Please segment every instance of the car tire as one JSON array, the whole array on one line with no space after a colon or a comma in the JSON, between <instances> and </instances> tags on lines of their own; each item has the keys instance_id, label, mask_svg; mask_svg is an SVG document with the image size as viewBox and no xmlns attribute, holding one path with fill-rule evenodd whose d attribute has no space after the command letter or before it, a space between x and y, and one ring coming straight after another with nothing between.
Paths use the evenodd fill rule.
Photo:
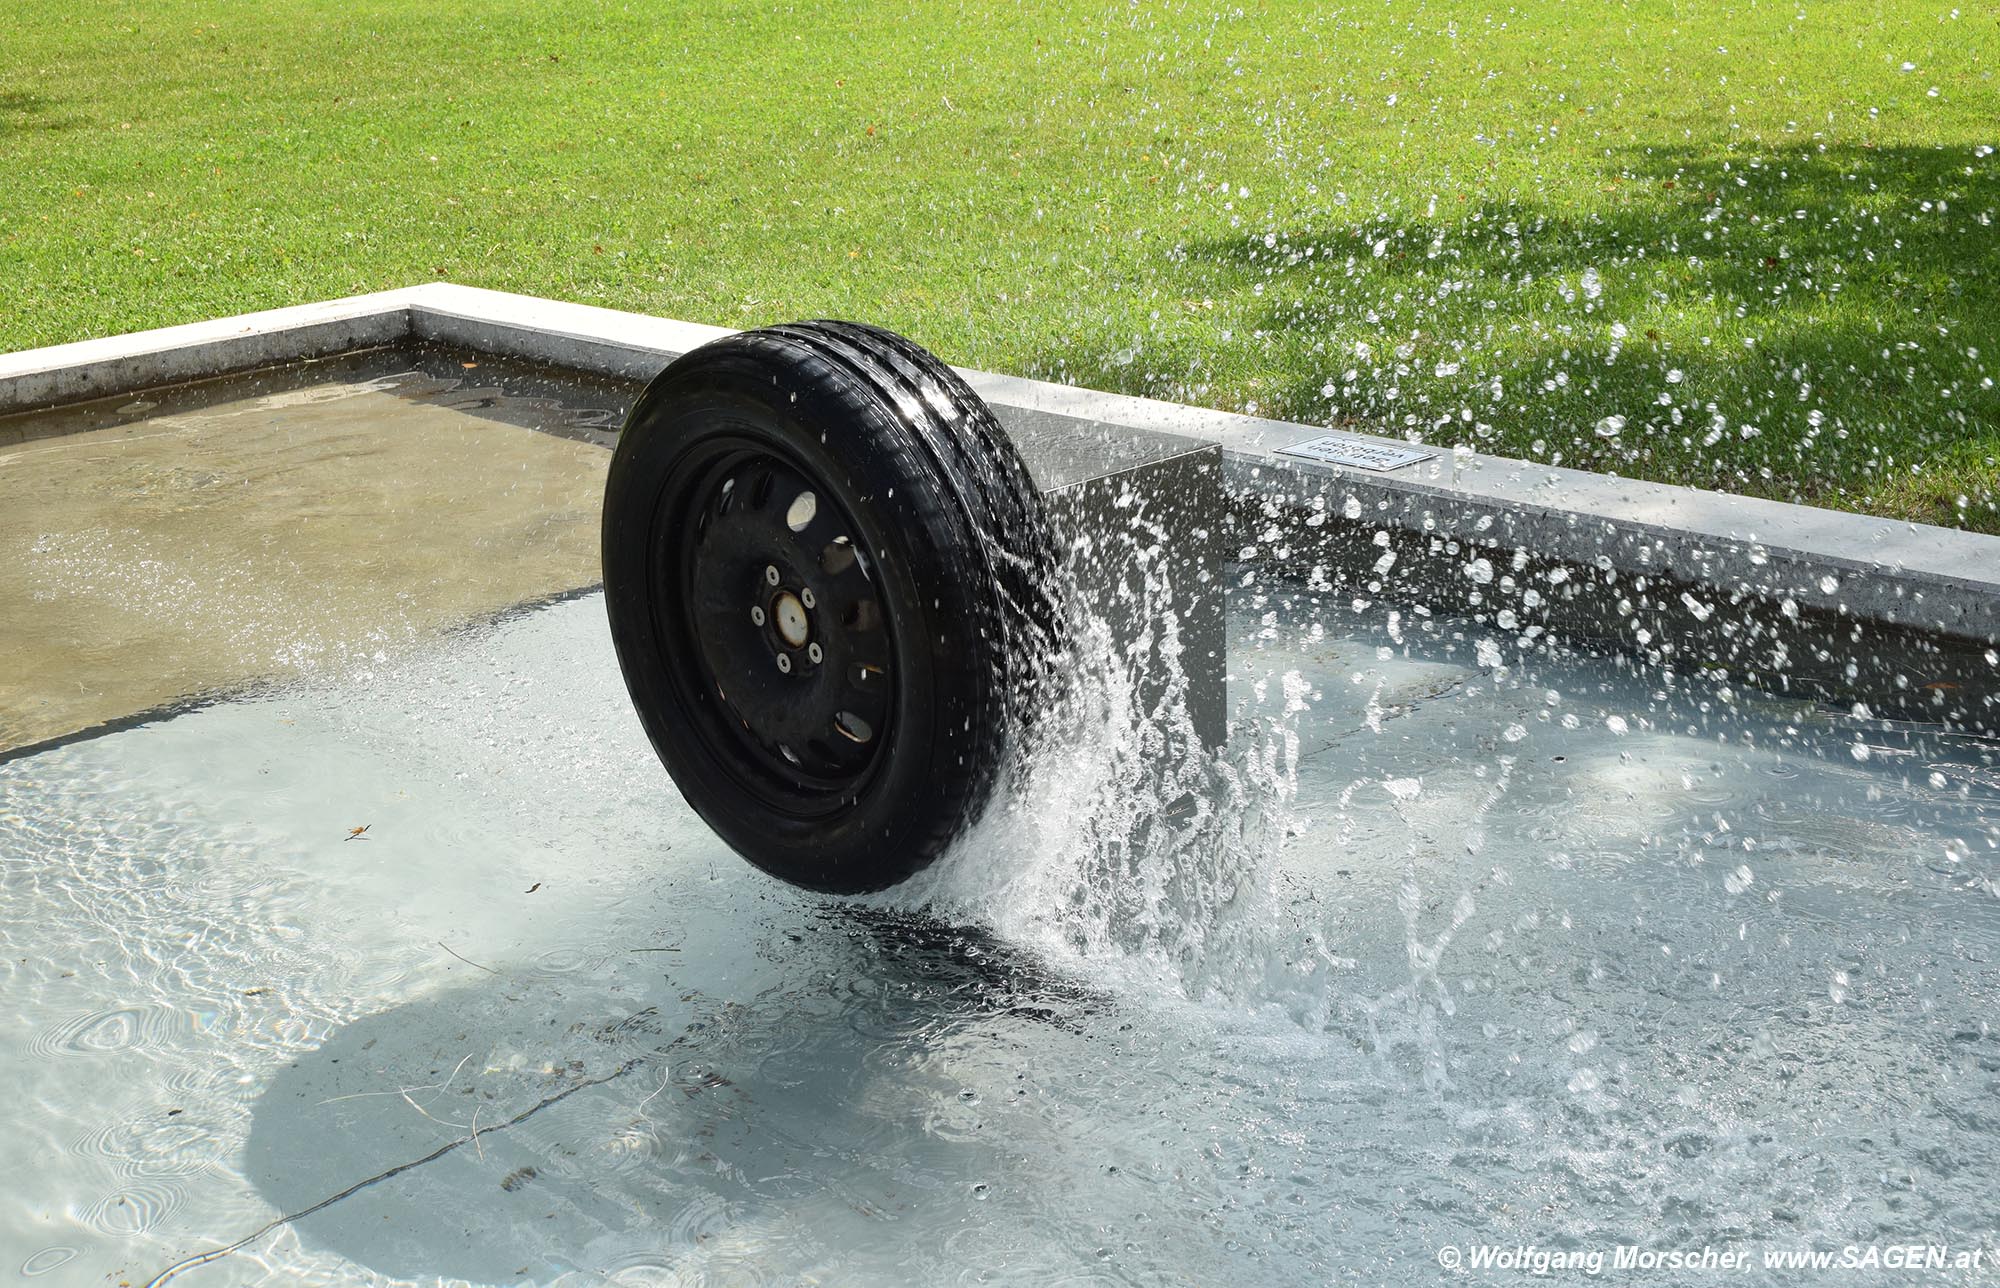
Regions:
<instances>
[{"instance_id":1,"label":"car tire","mask_svg":"<svg viewBox=\"0 0 2000 1288\"><path fill-rule=\"evenodd\" d=\"M606 605L620 666L644 729L684 798L731 847L768 874L812 890L853 894L891 886L931 863L983 813L1040 700L1059 630L1052 536L1037 488L988 407L950 368L909 340L878 328L823 320L738 333L682 355L651 383L630 412L609 468L601 532Z\"/></svg>"}]
</instances>

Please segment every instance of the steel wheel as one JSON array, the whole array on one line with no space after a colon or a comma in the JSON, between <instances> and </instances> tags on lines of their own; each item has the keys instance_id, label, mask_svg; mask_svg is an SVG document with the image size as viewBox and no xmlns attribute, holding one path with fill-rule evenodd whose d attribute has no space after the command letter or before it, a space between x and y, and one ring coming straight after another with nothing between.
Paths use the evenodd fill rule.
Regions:
<instances>
[{"instance_id":1,"label":"steel wheel","mask_svg":"<svg viewBox=\"0 0 2000 1288\"><path fill-rule=\"evenodd\" d=\"M854 324L812 323L739 334L684 355L651 384L628 418L607 482L603 552L608 613L622 668L644 727L684 796L735 849L775 876L817 889L851 892L891 885L933 860L983 810L1049 657L1056 617L1049 589L1050 539L1033 484L985 405L945 366L903 338Z\"/></svg>"},{"instance_id":2,"label":"steel wheel","mask_svg":"<svg viewBox=\"0 0 2000 1288\"><path fill-rule=\"evenodd\" d=\"M689 463L684 490L665 491L655 531L670 545L659 552L658 567L677 568L682 582L666 602L674 606L675 653L700 660L677 676L683 684L714 688L716 702L690 705L708 716L699 727L714 760L738 775L745 789L768 796L773 807L811 812L831 808L863 782L892 723L894 648L869 571L871 556L855 542L854 525L837 506L826 483L807 477L796 465L756 448L731 449L725 439Z\"/></svg>"}]
</instances>

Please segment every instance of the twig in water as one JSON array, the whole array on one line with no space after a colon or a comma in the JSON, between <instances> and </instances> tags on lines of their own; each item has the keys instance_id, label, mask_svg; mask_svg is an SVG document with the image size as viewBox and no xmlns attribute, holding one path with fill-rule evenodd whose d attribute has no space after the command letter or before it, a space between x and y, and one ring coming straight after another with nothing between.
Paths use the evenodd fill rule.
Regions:
<instances>
[{"instance_id":1,"label":"twig in water","mask_svg":"<svg viewBox=\"0 0 2000 1288\"><path fill-rule=\"evenodd\" d=\"M442 941L436 941L438 946L457 959L488 973L497 975L501 973L497 970L473 961L456 952Z\"/></svg>"},{"instance_id":2,"label":"twig in water","mask_svg":"<svg viewBox=\"0 0 2000 1288\"><path fill-rule=\"evenodd\" d=\"M316 1107L352 1099L391 1095L399 1095L408 1100L410 1091L441 1091L449 1086L473 1055L469 1053L463 1057L446 1079L436 1084L421 1084L398 1088L394 1091L384 1091L357 1093L328 1098L318 1102Z\"/></svg>"},{"instance_id":3,"label":"twig in water","mask_svg":"<svg viewBox=\"0 0 2000 1288\"><path fill-rule=\"evenodd\" d=\"M661 1085L651 1093L635 1108L634 1113L643 1118L645 1108L652 1100L660 1095L669 1085L671 1077L670 1066L663 1066Z\"/></svg>"}]
</instances>

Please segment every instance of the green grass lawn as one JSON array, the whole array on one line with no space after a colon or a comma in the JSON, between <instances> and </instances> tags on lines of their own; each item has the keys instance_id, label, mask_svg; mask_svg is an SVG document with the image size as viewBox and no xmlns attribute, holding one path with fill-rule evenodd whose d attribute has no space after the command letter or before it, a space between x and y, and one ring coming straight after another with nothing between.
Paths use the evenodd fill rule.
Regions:
<instances>
[{"instance_id":1,"label":"green grass lawn","mask_svg":"<svg viewBox=\"0 0 2000 1288\"><path fill-rule=\"evenodd\" d=\"M2000 13L1987 4L1762 2L1221 4L590 4L545 0L158 0L123 6L12 0L0 25L0 349L20 348L440 278L735 326L835 314L900 328L959 363L1301 420L1362 426L1549 461L2000 532Z\"/></svg>"}]
</instances>

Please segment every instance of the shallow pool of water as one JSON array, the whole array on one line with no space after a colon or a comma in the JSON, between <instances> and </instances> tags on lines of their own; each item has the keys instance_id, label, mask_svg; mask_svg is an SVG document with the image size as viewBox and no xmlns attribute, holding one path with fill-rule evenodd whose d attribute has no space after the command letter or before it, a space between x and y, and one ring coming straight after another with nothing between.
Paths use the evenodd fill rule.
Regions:
<instances>
[{"instance_id":1,"label":"shallow pool of water","mask_svg":"<svg viewBox=\"0 0 2000 1288\"><path fill-rule=\"evenodd\" d=\"M7 1038L0 1239L8 1267L66 1282L146 1282L178 1262L244 1241L172 1282L785 1283L1429 1283L1445 1244L1823 1246L1909 1240L1962 1244L1991 1235L2000 1113L1995 837L2000 781L1992 747L1744 695L1659 691L1612 659L1531 657L1496 671L1445 627L1400 643L1277 586L1270 605L1237 613L1236 669L1245 722L1283 718L1255 689L1299 675L1297 794L1230 861L1271 896L1200 980L1180 956L1088 933L1091 864L1021 848L1053 825L1036 799L996 816L930 883L860 905L812 898L764 879L725 851L681 805L630 716L595 595L459 632L384 664L306 681L0 764ZM991 866L1036 867L1045 907L973 907Z\"/></svg>"},{"instance_id":2,"label":"shallow pool of water","mask_svg":"<svg viewBox=\"0 0 2000 1288\"><path fill-rule=\"evenodd\" d=\"M724 849L682 804L632 718L592 580L590 507L616 397L544 386L437 353L381 356L0 426L9 650L36 663L0 677L1 1272L63 1284L1376 1284L1433 1282L1446 1249L1797 1251L1874 1244L1995 1245L2000 1148L2000 750L1991 743L1568 652L1405 603L1356 604L1267 573L1231 574L1233 744L1216 755L1087 652L1079 700L977 831L917 881L869 900L822 900L765 879ZM462 470L416 470L443 443ZM1741 1281L1798 1282L1757 1262Z\"/></svg>"}]
</instances>

